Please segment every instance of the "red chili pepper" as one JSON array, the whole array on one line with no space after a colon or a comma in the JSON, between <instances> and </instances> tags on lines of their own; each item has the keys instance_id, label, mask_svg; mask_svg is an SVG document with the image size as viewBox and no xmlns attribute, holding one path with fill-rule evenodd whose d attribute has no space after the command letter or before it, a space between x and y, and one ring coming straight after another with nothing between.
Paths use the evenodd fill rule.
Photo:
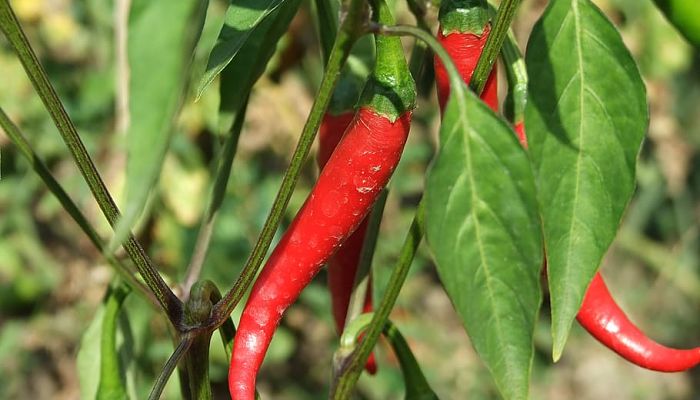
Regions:
<instances>
[{"instance_id":1,"label":"red chili pepper","mask_svg":"<svg viewBox=\"0 0 700 400\"><path fill-rule=\"evenodd\" d=\"M364 242L367 220L365 219L327 262L328 284L331 297L332 311L338 335L343 332L348 308L356 274ZM326 113L319 129L319 149L317 161L320 169L324 167L352 120L354 115L351 111L337 115ZM370 279L365 297L363 312L371 312L373 308L371 281ZM365 367L368 373L374 375L378 369L373 352L369 357Z\"/></svg>"},{"instance_id":2,"label":"red chili pepper","mask_svg":"<svg viewBox=\"0 0 700 400\"><path fill-rule=\"evenodd\" d=\"M488 8L484 1L469 1L445 0L441 4L437 39L449 54L466 84L470 81L490 32L490 25L488 21ZM435 75L439 105L442 112L449 96L450 91L448 74L439 57L435 56L434 61ZM490 73L483 91L480 98L496 112L498 109L498 97L497 70L495 66Z\"/></svg>"},{"instance_id":3,"label":"red chili pepper","mask_svg":"<svg viewBox=\"0 0 700 400\"><path fill-rule=\"evenodd\" d=\"M524 128L524 124L525 123L521 122L515 124L514 129L518 138L518 139L523 147L527 148L528 147L527 138L525 134Z\"/></svg>"},{"instance_id":4,"label":"red chili pepper","mask_svg":"<svg viewBox=\"0 0 700 400\"><path fill-rule=\"evenodd\" d=\"M408 135L412 111L415 103L415 85L406 65L400 40L395 37L376 36L377 57L376 65L362 96L359 109L342 139L328 160L308 198L274 250L254 285L240 320L235 340L229 373L229 388L232 399L254 399L256 376L270 342L283 313L296 299L302 290L341 244L352 234L367 214L397 165ZM384 2L375 0L373 5L381 23L393 24L393 18Z\"/></svg>"},{"instance_id":5,"label":"red chili pepper","mask_svg":"<svg viewBox=\"0 0 700 400\"><path fill-rule=\"evenodd\" d=\"M662 372L678 372L686 370L700 364L700 347L686 350L670 348L657 343L648 337L629 320L622 309L617 305L609 291L601 275L597 273L594 277L586 293L577 317L578 322L595 338L604 345L614 351L625 359L641 367Z\"/></svg>"}]
</instances>

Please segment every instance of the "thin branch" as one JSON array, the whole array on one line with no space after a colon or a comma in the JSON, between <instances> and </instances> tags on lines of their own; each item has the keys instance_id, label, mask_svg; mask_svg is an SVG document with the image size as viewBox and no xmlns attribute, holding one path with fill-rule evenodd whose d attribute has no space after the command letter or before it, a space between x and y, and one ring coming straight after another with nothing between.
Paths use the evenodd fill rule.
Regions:
<instances>
[{"instance_id":1,"label":"thin branch","mask_svg":"<svg viewBox=\"0 0 700 400\"><path fill-rule=\"evenodd\" d=\"M190 336L186 334L181 339L174 351L166 363L156 381L148 398L150 400L159 400L166 385L170 377L180 361L192 344L194 340L194 336Z\"/></svg>"}]
</instances>

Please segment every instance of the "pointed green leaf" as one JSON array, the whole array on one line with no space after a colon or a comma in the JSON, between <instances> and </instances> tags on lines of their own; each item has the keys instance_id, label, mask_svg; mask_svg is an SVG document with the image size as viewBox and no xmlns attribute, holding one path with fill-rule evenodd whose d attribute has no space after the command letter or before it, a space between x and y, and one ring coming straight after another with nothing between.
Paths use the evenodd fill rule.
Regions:
<instances>
[{"instance_id":1,"label":"pointed green leaf","mask_svg":"<svg viewBox=\"0 0 700 400\"><path fill-rule=\"evenodd\" d=\"M511 128L461 84L449 99L440 132L441 145L426 183L426 236L434 255L440 278L478 353L491 372L502 395L507 399L524 399L528 397L530 372L533 356L533 337L536 318L541 300L539 277L542 261L542 242L533 177L528 159Z\"/></svg>"},{"instance_id":2,"label":"pointed green leaf","mask_svg":"<svg viewBox=\"0 0 700 400\"><path fill-rule=\"evenodd\" d=\"M204 75L200 81L196 92L198 99L215 78L231 61L249 40L259 40L257 29L263 20L286 0L241 0L232 1L226 13L224 24L219 34L216 45L212 50ZM256 34L252 35L255 30Z\"/></svg>"},{"instance_id":3,"label":"pointed green leaf","mask_svg":"<svg viewBox=\"0 0 700 400\"><path fill-rule=\"evenodd\" d=\"M526 109L526 125L544 227L552 310L553 355L555 360L559 358L587 287L616 233L624 210L634 190L636 158L648 123L645 89L636 65L615 28L589 0L560 0L552 2L534 29L528 45L526 61L529 78L529 99Z\"/></svg>"},{"instance_id":4,"label":"pointed green leaf","mask_svg":"<svg viewBox=\"0 0 700 400\"><path fill-rule=\"evenodd\" d=\"M111 287L103 303L96 313L90 325L83 335L78 356L78 368L82 399L96 399L107 400L128 398L126 380L126 369L121 361L120 352L117 343L117 329L119 313L122 305L130 290L124 285Z\"/></svg>"},{"instance_id":5,"label":"pointed green leaf","mask_svg":"<svg viewBox=\"0 0 700 400\"><path fill-rule=\"evenodd\" d=\"M300 4L301 0L286 0L273 10L255 27L255 34L247 39L240 47L235 55L231 57L221 74L220 97L220 127L226 131L230 129L233 119L239 112L242 104L248 96L252 87L263 73L269 61L275 52L277 43L286 31ZM232 8L239 7L231 5ZM216 51L215 47L212 57Z\"/></svg>"},{"instance_id":6,"label":"pointed green leaf","mask_svg":"<svg viewBox=\"0 0 700 400\"><path fill-rule=\"evenodd\" d=\"M175 119L185 95L193 51L202 29L208 0L133 0L129 21L128 54L130 71L129 92L129 105L130 121L127 139L128 155L126 177L126 190L127 200L123 216L115 228L115 235L109 245L109 250L124 240L144 208L147 199L159 175L173 129Z\"/></svg>"}]
</instances>

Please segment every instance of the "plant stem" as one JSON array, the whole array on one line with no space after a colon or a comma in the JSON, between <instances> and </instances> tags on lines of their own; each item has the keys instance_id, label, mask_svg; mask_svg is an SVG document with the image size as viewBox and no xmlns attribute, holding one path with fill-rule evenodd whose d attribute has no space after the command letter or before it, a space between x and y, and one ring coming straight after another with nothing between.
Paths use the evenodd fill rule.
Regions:
<instances>
[{"instance_id":1,"label":"plant stem","mask_svg":"<svg viewBox=\"0 0 700 400\"><path fill-rule=\"evenodd\" d=\"M271 209L258 240L242 271L231 289L226 293L221 301L215 305L210 322L213 328L220 326L229 316L255 278L261 264L279 225L314 139L322 117L329 103L333 89L352 47L357 38L365 33L364 25L366 21L366 3L361 0L350 0L343 14L344 18L342 22L320 87L292 158L290 165L286 171L280 188Z\"/></svg>"},{"instance_id":2,"label":"plant stem","mask_svg":"<svg viewBox=\"0 0 700 400\"><path fill-rule=\"evenodd\" d=\"M396 325L388 318L383 325L382 332L386 339L388 340L401 367L406 391L406 399L415 399L428 400L437 399L437 397L427 381L420 367L407 342ZM365 313L349 324L341 337L339 348L334 355L335 361L343 361L338 358L343 358L347 354L352 354L356 347L362 333L366 331L370 325L374 317L374 313Z\"/></svg>"},{"instance_id":3,"label":"plant stem","mask_svg":"<svg viewBox=\"0 0 700 400\"><path fill-rule=\"evenodd\" d=\"M488 37L481 55L473 74L470 82L470 86L475 93L481 93L486 83L488 77L498 56L520 2L520 0L503 0L500 5L496 16L496 20Z\"/></svg>"},{"instance_id":4,"label":"plant stem","mask_svg":"<svg viewBox=\"0 0 700 400\"><path fill-rule=\"evenodd\" d=\"M375 312L364 338L345 365L342 365L339 375L335 377L329 398L335 399L348 399L352 391L366 361L381 333L403 285L423 235L424 202L420 201L417 210L401 251L398 261L393 270L385 293Z\"/></svg>"},{"instance_id":5,"label":"plant stem","mask_svg":"<svg viewBox=\"0 0 700 400\"><path fill-rule=\"evenodd\" d=\"M234 115L234 121L226 139L218 163L215 179L211 189L211 193L195 244L191 259L188 266L182 286L183 301L187 301L192 286L199 278L207 254L216 220L226 191L226 187L231 173L233 161L236 153L248 102L247 97Z\"/></svg>"},{"instance_id":6,"label":"plant stem","mask_svg":"<svg viewBox=\"0 0 700 400\"><path fill-rule=\"evenodd\" d=\"M212 332L198 334L194 339L185 357L185 362L187 366L188 378L190 387L189 390L190 395L193 400L208 400L212 399L212 391L209 376L209 355L210 343Z\"/></svg>"},{"instance_id":7,"label":"plant stem","mask_svg":"<svg viewBox=\"0 0 700 400\"><path fill-rule=\"evenodd\" d=\"M519 49L515 38L512 31L509 31L506 40L503 45L501 53L503 58L509 87L508 96L506 100L506 115L513 124L523 123L524 119L524 114L527 101L527 94L528 78L524 59Z\"/></svg>"},{"instance_id":8,"label":"plant stem","mask_svg":"<svg viewBox=\"0 0 700 400\"><path fill-rule=\"evenodd\" d=\"M212 398L211 384L209 378L209 352L212 330L205 330L197 333L193 340L190 348L185 355L185 363L187 371L190 397L197 400L207 400ZM211 280L198 281L192 288L185 306L185 320L188 326L201 326L207 323L214 303L220 300L221 296L219 290Z\"/></svg>"},{"instance_id":9,"label":"plant stem","mask_svg":"<svg viewBox=\"0 0 700 400\"><path fill-rule=\"evenodd\" d=\"M219 328L219 332L222 340L227 359L230 359L233 349L233 343L236 332L236 328L230 316L224 322Z\"/></svg>"},{"instance_id":10,"label":"plant stem","mask_svg":"<svg viewBox=\"0 0 700 400\"><path fill-rule=\"evenodd\" d=\"M162 392L170 377L180 361L192 344L195 337L186 333L180 340L173 353L167 361L156 381L149 395L148 400L160 400Z\"/></svg>"},{"instance_id":11,"label":"plant stem","mask_svg":"<svg viewBox=\"0 0 700 400\"><path fill-rule=\"evenodd\" d=\"M33 150L31 146L19 129L9 118L0 106L0 126L20 152L25 157L48 188L61 204L64 209L77 224L93 244L100 252L104 251L105 245L102 240L87 219L60 184L53 176L45 164ZM157 305L157 301L150 290L134 277L133 272L112 255L103 253L108 261L123 278L152 304Z\"/></svg>"},{"instance_id":12,"label":"plant stem","mask_svg":"<svg viewBox=\"0 0 700 400\"><path fill-rule=\"evenodd\" d=\"M432 88L432 77L429 75L432 70L432 66L431 62L433 57L432 53L428 47L427 43L416 38L411 54L409 62L409 69L416 83L418 94L423 97L429 98ZM424 2L417 0L409 0L407 3L410 10L414 16L418 27L429 33L431 32L430 27L425 20L426 9Z\"/></svg>"},{"instance_id":13,"label":"plant stem","mask_svg":"<svg viewBox=\"0 0 700 400\"><path fill-rule=\"evenodd\" d=\"M17 54L29 78L39 95L63 138L100 208L112 227L116 224L120 217L119 210L107 189L80 138L75 127L54 90L27 39L10 5L8 0L0 0L0 28ZM156 268L139 243L131 234L123 245L127 253L134 263L148 286L152 290L162 307L166 311L171 322L175 325L179 325L182 312L182 304L159 274Z\"/></svg>"},{"instance_id":14,"label":"plant stem","mask_svg":"<svg viewBox=\"0 0 700 400\"><path fill-rule=\"evenodd\" d=\"M388 26L376 24L372 24L370 27L373 32L387 35L402 36L413 36L425 42L442 61L448 73L451 87L459 87L462 83L459 73L453 61L442 45L433 37L431 33L415 26L401 25Z\"/></svg>"}]
</instances>

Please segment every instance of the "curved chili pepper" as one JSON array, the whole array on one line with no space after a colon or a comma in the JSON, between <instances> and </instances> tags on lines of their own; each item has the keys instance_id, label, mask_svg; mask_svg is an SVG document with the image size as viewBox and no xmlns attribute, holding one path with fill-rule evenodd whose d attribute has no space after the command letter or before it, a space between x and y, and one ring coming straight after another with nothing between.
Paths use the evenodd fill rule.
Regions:
<instances>
[{"instance_id":1,"label":"curved chili pepper","mask_svg":"<svg viewBox=\"0 0 700 400\"><path fill-rule=\"evenodd\" d=\"M335 251L357 228L388 181L399 160L409 132L411 117L415 102L415 85L406 65L400 40L396 37L376 36L377 57L375 67L361 98L359 109L340 142L328 160L308 198L273 251L252 289L239 323L229 370L229 388L232 399L254 399L256 376L270 342L283 313L296 299L300 293ZM384 1L372 1L380 22L393 25L393 19Z\"/></svg>"},{"instance_id":2,"label":"curved chili pepper","mask_svg":"<svg viewBox=\"0 0 700 400\"><path fill-rule=\"evenodd\" d=\"M350 299L364 242L367 220L365 219L327 262L328 284L331 297L332 312L338 334L343 332ZM337 115L329 113L325 114L319 130L319 148L317 162L320 169L324 167L355 115L351 111ZM365 296L363 312L371 312L373 308L371 282L370 278ZM377 365L373 352L369 357L365 367L366 371L373 375L377 370Z\"/></svg>"},{"instance_id":3,"label":"curved chili pepper","mask_svg":"<svg viewBox=\"0 0 700 400\"><path fill-rule=\"evenodd\" d=\"M488 21L488 9L485 1L479 0L446 0L441 3L437 39L449 54L456 66L460 75L468 86L490 32L490 25ZM450 91L448 74L439 57L435 56L434 60L435 76L439 105L442 112L449 96ZM490 74L480 98L495 111L498 110L498 97L497 70L494 66Z\"/></svg>"},{"instance_id":4,"label":"curved chili pepper","mask_svg":"<svg viewBox=\"0 0 700 400\"><path fill-rule=\"evenodd\" d=\"M577 317L579 324L601 343L615 352L625 359L641 367L652 370L664 372L679 372L692 368L700 363L700 347L685 350L666 347L650 339L629 320L623 311L614 300L607 287L600 273L596 273L586 293Z\"/></svg>"}]
</instances>

